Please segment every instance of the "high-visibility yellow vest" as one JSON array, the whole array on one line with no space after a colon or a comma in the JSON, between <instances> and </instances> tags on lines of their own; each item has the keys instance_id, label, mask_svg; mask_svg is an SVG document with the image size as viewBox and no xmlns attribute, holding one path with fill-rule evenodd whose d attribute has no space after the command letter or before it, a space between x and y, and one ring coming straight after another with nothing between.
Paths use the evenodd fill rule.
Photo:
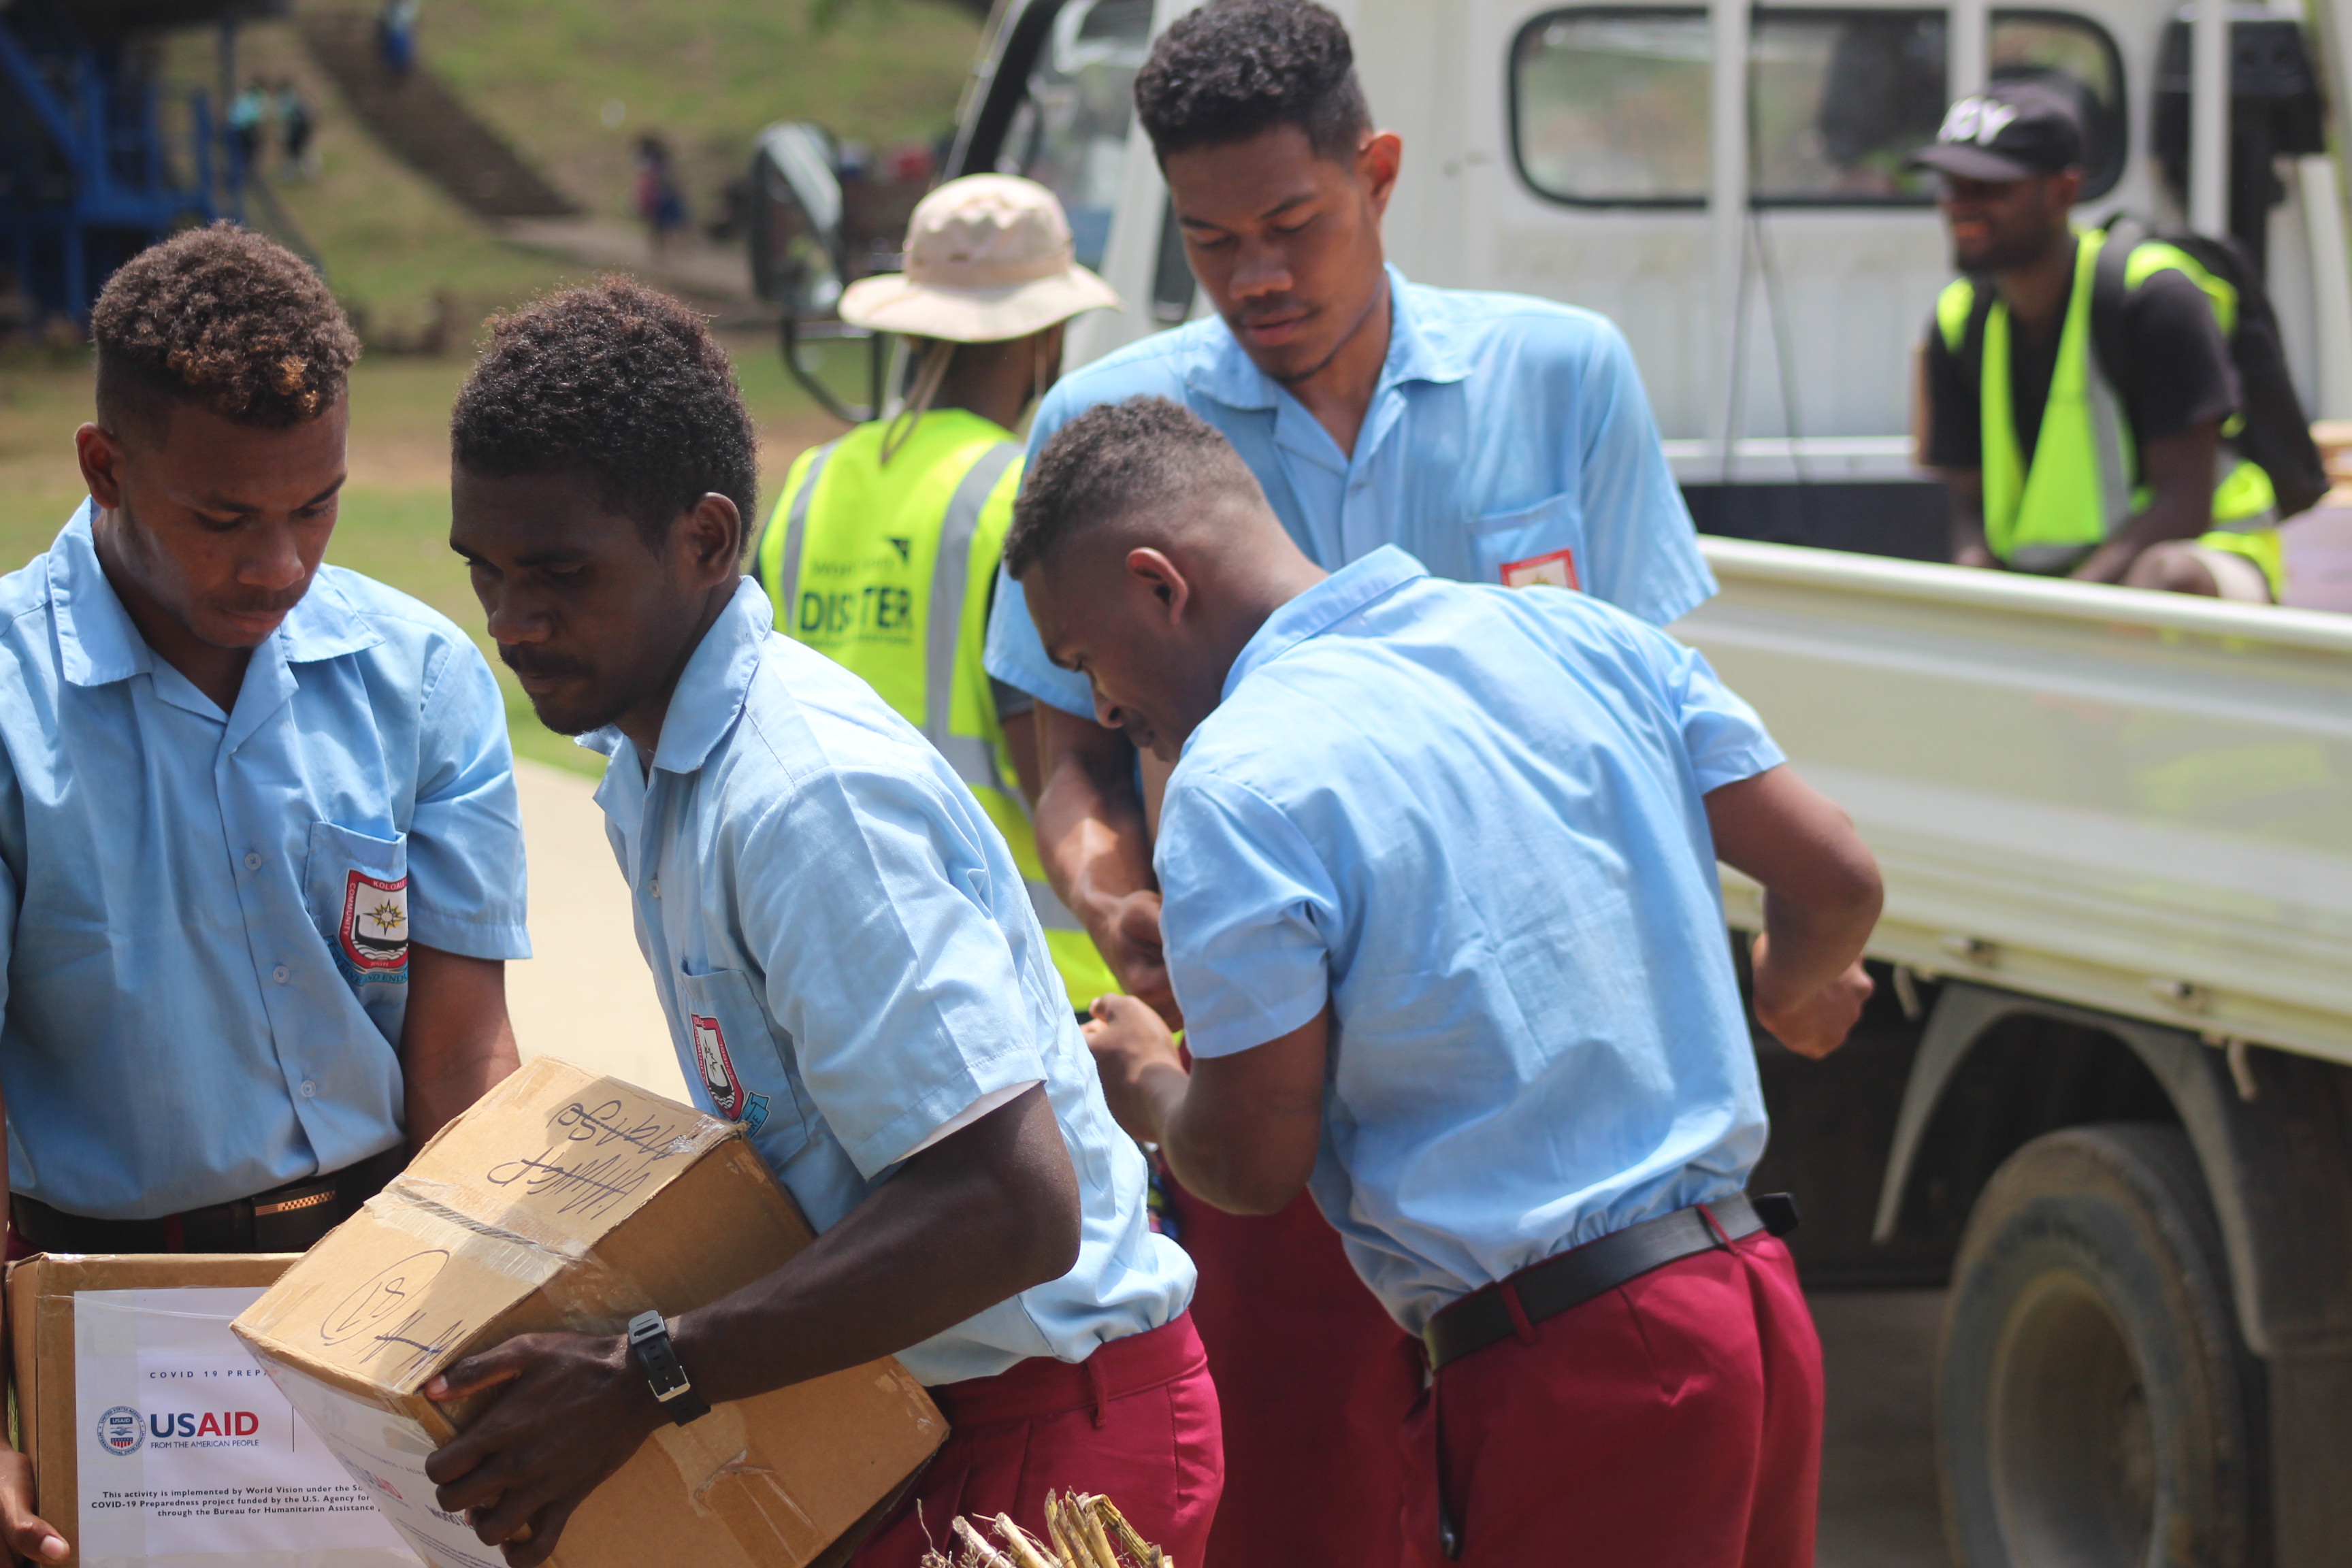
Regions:
<instances>
[{"instance_id":1,"label":"high-visibility yellow vest","mask_svg":"<svg viewBox=\"0 0 2352 1568\"><path fill-rule=\"evenodd\" d=\"M2097 258L2107 237L2096 230L2078 234L2075 270L2032 460L2025 463L2016 435L2011 400L2010 312L1996 296L1983 321L1979 368L1983 509L1987 544L1997 557L2024 572L2067 573L2147 504L2150 491L2139 481L2136 444L2124 406L2092 351L2092 298ZM2275 530L2275 497L2269 476L2228 444L2242 423L2235 417L2226 425L2211 516L2215 526L2197 543L2246 556L2264 571L2275 599L2284 586L2284 555ZM2166 267L2180 271L2208 293L2225 340L2235 328L2236 291L2173 244L2148 240L2135 247L2126 265L2126 287L2135 288ZM1937 326L1950 353L1963 354L1977 300L1973 281L1963 278L1948 286L1937 302Z\"/></svg>"},{"instance_id":2,"label":"high-visibility yellow vest","mask_svg":"<svg viewBox=\"0 0 2352 1568\"><path fill-rule=\"evenodd\" d=\"M1020 477L1022 447L1006 430L967 410L936 409L924 414L886 466L879 458L884 425L869 424L795 460L753 554L756 576L777 609L777 627L852 669L925 735L972 792L1012 849L1074 1009L1119 987L1082 926L1047 883L982 655L990 595Z\"/></svg>"}]
</instances>

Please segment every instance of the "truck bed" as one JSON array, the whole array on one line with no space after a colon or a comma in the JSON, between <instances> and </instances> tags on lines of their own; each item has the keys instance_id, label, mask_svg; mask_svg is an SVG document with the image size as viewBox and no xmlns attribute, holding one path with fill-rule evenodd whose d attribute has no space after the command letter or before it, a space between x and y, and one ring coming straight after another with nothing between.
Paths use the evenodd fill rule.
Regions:
<instances>
[{"instance_id":1,"label":"truck bed","mask_svg":"<svg viewBox=\"0 0 2352 1568\"><path fill-rule=\"evenodd\" d=\"M2216 1044L2242 1039L2352 1063L2352 616L2204 600L1738 541L1703 540L1723 593L1676 626L1760 711L1801 773L1849 810L1883 864L1888 899L1872 953L1930 975L1950 975L2194 1029ZM1726 872L1731 923L1752 929L1760 918L1754 885Z\"/></svg>"}]
</instances>

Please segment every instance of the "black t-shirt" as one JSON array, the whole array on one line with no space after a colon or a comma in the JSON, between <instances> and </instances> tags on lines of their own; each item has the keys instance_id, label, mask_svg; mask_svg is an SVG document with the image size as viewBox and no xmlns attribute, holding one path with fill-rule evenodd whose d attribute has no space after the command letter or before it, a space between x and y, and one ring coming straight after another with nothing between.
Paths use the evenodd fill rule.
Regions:
<instances>
[{"instance_id":1,"label":"black t-shirt","mask_svg":"<svg viewBox=\"0 0 2352 1568\"><path fill-rule=\"evenodd\" d=\"M2238 410L2240 395L2237 376L2207 294L2185 274L2169 268L2155 272L2124 297L2117 323L2137 369L2137 385L2117 388L2138 447L2206 420L2225 417ZM1981 402L1976 377L1947 347L1940 329L1932 318L1928 325L1926 377L1931 421L1927 461L1933 468L1969 470L1981 468ZM2063 319L2043 341L2035 341L2011 318L2010 345L2011 406L2021 458L2030 466L2054 371Z\"/></svg>"}]
</instances>

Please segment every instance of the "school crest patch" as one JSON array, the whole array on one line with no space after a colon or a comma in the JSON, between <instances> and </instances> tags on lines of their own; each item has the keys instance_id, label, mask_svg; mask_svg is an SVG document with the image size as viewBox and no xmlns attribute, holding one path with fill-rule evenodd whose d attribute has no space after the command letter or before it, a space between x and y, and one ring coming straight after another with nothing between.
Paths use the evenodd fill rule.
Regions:
<instances>
[{"instance_id":1,"label":"school crest patch","mask_svg":"<svg viewBox=\"0 0 2352 1568\"><path fill-rule=\"evenodd\" d=\"M337 958L346 975L354 984L406 982L410 931L408 915L408 878L388 882L352 869L347 873L345 894L337 938Z\"/></svg>"},{"instance_id":2,"label":"school crest patch","mask_svg":"<svg viewBox=\"0 0 2352 1568\"><path fill-rule=\"evenodd\" d=\"M1515 589L1537 585L1548 585L1575 590L1580 589L1572 549L1563 548L1540 555L1506 563L1500 568L1503 585Z\"/></svg>"},{"instance_id":3,"label":"school crest patch","mask_svg":"<svg viewBox=\"0 0 2352 1568\"><path fill-rule=\"evenodd\" d=\"M763 1095L747 1093L733 1066L721 1025L716 1018L689 1014L691 1030L704 1085L720 1116L744 1124L749 1132L757 1133L768 1113L768 1098Z\"/></svg>"}]
</instances>

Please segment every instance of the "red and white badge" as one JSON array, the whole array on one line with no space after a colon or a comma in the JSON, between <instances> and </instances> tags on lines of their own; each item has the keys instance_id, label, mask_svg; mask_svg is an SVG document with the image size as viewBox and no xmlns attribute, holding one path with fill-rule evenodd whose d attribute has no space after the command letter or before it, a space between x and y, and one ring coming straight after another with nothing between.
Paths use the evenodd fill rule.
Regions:
<instances>
[{"instance_id":1,"label":"red and white badge","mask_svg":"<svg viewBox=\"0 0 2352 1568\"><path fill-rule=\"evenodd\" d=\"M1547 585L1574 590L1580 588L1572 548L1563 548L1544 554L1502 564L1500 574L1503 585L1514 589L1538 585Z\"/></svg>"},{"instance_id":2,"label":"red and white badge","mask_svg":"<svg viewBox=\"0 0 2352 1568\"><path fill-rule=\"evenodd\" d=\"M689 1014L690 1027L703 1083L717 1111L729 1120L742 1122L755 1134L766 1121L768 1100L766 1095L748 1094L733 1064L720 1023L713 1017Z\"/></svg>"},{"instance_id":3,"label":"red and white badge","mask_svg":"<svg viewBox=\"0 0 2352 1568\"><path fill-rule=\"evenodd\" d=\"M338 934L342 959L356 979L404 979L409 952L408 878L389 881L371 878L355 869L347 873L345 898Z\"/></svg>"},{"instance_id":4,"label":"red and white badge","mask_svg":"<svg viewBox=\"0 0 2352 1568\"><path fill-rule=\"evenodd\" d=\"M743 1093L741 1083L735 1071L720 1024L716 1018L690 1014L691 1030L705 1086L719 1113L731 1120L738 1119Z\"/></svg>"}]
</instances>

